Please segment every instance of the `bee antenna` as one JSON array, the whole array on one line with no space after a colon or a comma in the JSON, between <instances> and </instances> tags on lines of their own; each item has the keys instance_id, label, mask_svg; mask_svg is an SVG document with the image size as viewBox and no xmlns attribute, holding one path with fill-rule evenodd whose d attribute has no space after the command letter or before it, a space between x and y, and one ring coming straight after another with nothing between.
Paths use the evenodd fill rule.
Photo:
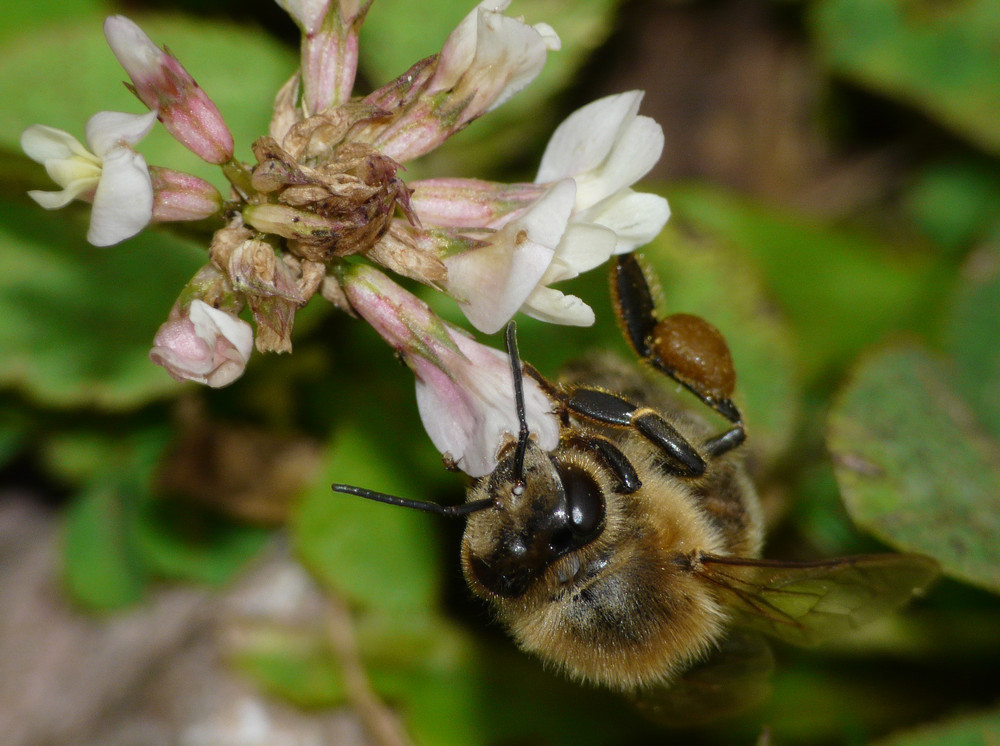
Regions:
<instances>
[{"instance_id":1,"label":"bee antenna","mask_svg":"<svg viewBox=\"0 0 1000 746\"><path fill-rule=\"evenodd\" d=\"M528 441L529 433L526 416L523 387L523 373L516 340L516 324L512 319L507 325L505 331L505 345L511 364L517 417L519 424L519 431L514 460L514 494L522 494L526 486L523 475L524 462Z\"/></svg>"},{"instance_id":2,"label":"bee antenna","mask_svg":"<svg viewBox=\"0 0 1000 746\"><path fill-rule=\"evenodd\" d=\"M357 496L374 501L446 516L464 516L493 506L494 502L489 498L452 506L446 506L430 502L408 499L349 485L339 484L333 484L331 487L333 491Z\"/></svg>"}]
</instances>

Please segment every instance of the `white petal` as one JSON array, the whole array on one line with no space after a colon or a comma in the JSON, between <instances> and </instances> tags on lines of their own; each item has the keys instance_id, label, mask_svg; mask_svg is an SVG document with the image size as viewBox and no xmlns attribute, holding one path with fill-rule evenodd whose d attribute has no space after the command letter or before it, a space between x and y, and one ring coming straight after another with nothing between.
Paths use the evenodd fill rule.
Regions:
<instances>
[{"instance_id":1,"label":"white petal","mask_svg":"<svg viewBox=\"0 0 1000 746\"><path fill-rule=\"evenodd\" d=\"M625 190L598 205L588 216L595 224L609 228L617 235L617 243L613 253L619 254L628 252L651 241L663 228L670 216L670 209L667 200L657 195Z\"/></svg>"},{"instance_id":2,"label":"white petal","mask_svg":"<svg viewBox=\"0 0 1000 746\"><path fill-rule=\"evenodd\" d=\"M160 72L165 55L142 29L130 19L120 14L107 17L104 24L105 36L111 50L131 79L150 79Z\"/></svg>"},{"instance_id":3,"label":"white petal","mask_svg":"<svg viewBox=\"0 0 1000 746\"><path fill-rule=\"evenodd\" d=\"M589 223L578 223L573 220L569 225L557 248L553 266L558 261L560 265L567 267L571 272L557 277L547 272L541 283L547 285L565 279L569 279L603 264L613 254L617 241L617 237L611 228Z\"/></svg>"},{"instance_id":4,"label":"white petal","mask_svg":"<svg viewBox=\"0 0 1000 746\"><path fill-rule=\"evenodd\" d=\"M277 4L285 10L300 26L306 34L312 36L318 31L330 5L331 0L277 0Z\"/></svg>"},{"instance_id":5,"label":"white petal","mask_svg":"<svg viewBox=\"0 0 1000 746\"><path fill-rule=\"evenodd\" d=\"M555 30L549 24L543 23L537 23L532 26L540 35L546 47L550 51L559 51L561 48L561 40Z\"/></svg>"},{"instance_id":6,"label":"white petal","mask_svg":"<svg viewBox=\"0 0 1000 746\"><path fill-rule=\"evenodd\" d=\"M482 45L482 50L477 49L477 63L483 66L486 75L496 76L502 73L505 79L501 87L488 95L493 100L484 111L491 111L504 103L534 80L544 67L550 43L535 28L528 26L519 20L495 14L490 21L495 33L488 36L486 44ZM483 97L483 92L477 92L478 97Z\"/></svg>"},{"instance_id":7,"label":"white petal","mask_svg":"<svg viewBox=\"0 0 1000 746\"><path fill-rule=\"evenodd\" d=\"M196 358L189 354L181 354L168 346L156 346L150 351L149 356L154 363L165 368L170 375L177 380L183 381L188 380L198 383L206 384L208 375L213 367L211 352L206 345L202 345L201 351L204 357ZM164 338L165 343L169 344L171 340Z\"/></svg>"},{"instance_id":8,"label":"white petal","mask_svg":"<svg viewBox=\"0 0 1000 746\"><path fill-rule=\"evenodd\" d=\"M466 454L475 432L474 415L457 384L442 371L435 368L416 380L416 398L419 412L426 431L435 447L443 454L447 454L460 463L460 467L468 473L468 458ZM474 471L482 470L482 466L478 461L472 465Z\"/></svg>"},{"instance_id":9,"label":"white petal","mask_svg":"<svg viewBox=\"0 0 1000 746\"><path fill-rule=\"evenodd\" d=\"M664 145L664 136L660 124L648 117L636 117L625 126L603 165L594 173L595 179L583 178L578 180L577 209L582 210L633 184L645 175L659 159Z\"/></svg>"},{"instance_id":10,"label":"white petal","mask_svg":"<svg viewBox=\"0 0 1000 746\"><path fill-rule=\"evenodd\" d=\"M137 234L149 223L152 217L153 199L153 189L147 166L142 156L124 148L110 155L104 160L102 176L95 195L88 237L88 241L95 246L110 246Z\"/></svg>"},{"instance_id":11,"label":"white petal","mask_svg":"<svg viewBox=\"0 0 1000 746\"><path fill-rule=\"evenodd\" d=\"M117 112L99 112L89 119L86 126L86 140L93 152L103 158L124 143L131 145L138 143L151 130L158 116L154 110L140 115Z\"/></svg>"},{"instance_id":12,"label":"white petal","mask_svg":"<svg viewBox=\"0 0 1000 746\"><path fill-rule=\"evenodd\" d=\"M449 291L457 297L468 320L479 330L489 334L500 330L515 313L536 286L549 266L566 227L574 200L575 186L572 180L565 180L554 185L520 217L495 234L490 244L446 259Z\"/></svg>"},{"instance_id":13,"label":"white petal","mask_svg":"<svg viewBox=\"0 0 1000 746\"><path fill-rule=\"evenodd\" d=\"M79 193L96 188L103 172L101 164L90 159L74 156L67 159L50 159L45 162L45 168L50 178L65 189L73 189Z\"/></svg>"},{"instance_id":14,"label":"white petal","mask_svg":"<svg viewBox=\"0 0 1000 746\"><path fill-rule=\"evenodd\" d=\"M536 29L517 19L505 16L501 13L509 4L509 0L485 0L465 17L448 38L440 54L438 67L428 93L453 89L470 99L463 117L470 119L499 106L533 80L544 66L548 50L559 43L551 28L543 25Z\"/></svg>"},{"instance_id":15,"label":"white petal","mask_svg":"<svg viewBox=\"0 0 1000 746\"><path fill-rule=\"evenodd\" d=\"M446 40L439 57L439 67L435 75L435 81L443 90L454 86L471 63L475 54L480 7L491 4L487 2L483 2L467 14L451 33Z\"/></svg>"},{"instance_id":16,"label":"white petal","mask_svg":"<svg viewBox=\"0 0 1000 746\"><path fill-rule=\"evenodd\" d=\"M43 164L50 160L63 160L77 157L91 161L99 166L100 160L86 149L78 140L65 131L43 125L32 125L23 132L21 138L21 147L28 156L37 162Z\"/></svg>"},{"instance_id":17,"label":"white petal","mask_svg":"<svg viewBox=\"0 0 1000 746\"><path fill-rule=\"evenodd\" d=\"M576 184L572 179L565 179L556 183L531 206L528 210L509 226L517 225L519 231L526 231L530 239L546 246L554 248L558 245L564 234L575 202Z\"/></svg>"},{"instance_id":18,"label":"white petal","mask_svg":"<svg viewBox=\"0 0 1000 746\"><path fill-rule=\"evenodd\" d=\"M594 101L573 113L557 127L550 140L543 155L535 182L547 182L569 176L573 176L598 167L611 151L624 123L635 117L643 96L642 91L630 91Z\"/></svg>"},{"instance_id":19,"label":"white petal","mask_svg":"<svg viewBox=\"0 0 1000 746\"><path fill-rule=\"evenodd\" d=\"M31 190L27 194L44 208L52 210L62 208L81 195L95 188L98 183L98 179L88 179L73 182L69 184L61 191L53 191Z\"/></svg>"},{"instance_id":20,"label":"white petal","mask_svg":"<svg viewBox=\"0 0 1000 746\"><path fill-rule=\"evenodd\" d=\"M503 353L480 344L460 334L450 334L461 353L441 356L447 371L428 361L419 361L414 370L417 376L416 393L419 413L429 436L439 452L449 454L463 471L475 477L490 473L496 462L496 451L500 441L505 409L514 415L513 391L508 358Z\"/></svg>"},{"instance_id":21,"label":"white petal","mask_svg":"<svg viewBox=\"0 0 1000 746\"><path fill-rule=\"evenodd\" d=\"M544 274L552 260L554 249L528 240L524 240L512 247L500 242L464 253L446 260L449 290L458 297L463 312L473 326L484 333L491 334L499 331L517 311Z\"/></svg>"},{"instance_id":22,"label":"white petal","mask_svg":"<svg viewBox=\"0 0 1000 746\"><path fill-rule=\"evenodd\" d=\"M224 311L217 309L202 301L195 299L191 304L189 312L191 321L199 335L204 339L214 339L217 334L225 338L236 350L245 362L251 357L253 345L253 332L251 326L237 317Z\"/></svg>"},{"instance_id":23,"label":"white petal","mask_svg":"<svg viewBox=\"0 0 1000 746\"><path fill-rule=\"evenodd\" d=\"M509 358L503 353L456 334L453 339L465 356L452 359L448 374L434 366L423 366L416 387L418 407L426 430L439 451L450 454L462 470L474 477L487 475L497 466L496 454L500 445L519 431ZM550 400L535 381L525 377L523 381L526 418L529 430L541 448L551 450L558 444L559 425Z\"/></svg>"},{"instance_id":24,"label":"white petal","mask_svg":"<svg viewBox=\"0 0 1000 746\"><path fill-rule=\"evenodd\" d=\"M549 323L573 326L592 326L596 319L593 310L577 296L566 295L559 291L551 288L538 287L529 297L522 308L522 312L531 317Z\"/></svg>"}]
</instances>

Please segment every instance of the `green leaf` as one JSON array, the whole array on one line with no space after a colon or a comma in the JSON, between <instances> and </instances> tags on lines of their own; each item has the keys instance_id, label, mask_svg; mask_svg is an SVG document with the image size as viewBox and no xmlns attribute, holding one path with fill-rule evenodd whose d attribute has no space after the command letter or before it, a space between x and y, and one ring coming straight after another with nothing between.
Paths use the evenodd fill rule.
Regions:
<instances>
[{"instance_id":1,"label":"green leaf","mask_svg":"<svg viewBox=\"0 0 1000 746\"><path fill-rule=\"evenodd\" d=\"M37 427L31 417L31 413L6 401L1 401L0 406L0 469L5 466L22 452Z\"/></svg>"},{"instance_id":2,"label":"green leaf","mask_svg":"<svg viewBox=\"0 0 1000 746\"><path fill-rule=\"evenodd\" d=\"M912 722L940 704L940 687L928 687L921 677L914 677L911 668L902 674L885 660L847 665L842 659L832 664L816 660L818 652L810 650L790 660L785 655L776 670L773 696L751 722L758 727L761 722L770 725L773 744L866 744L877 733L883 733L899 722ZM732 743L736 741L724 740L720 743Z\"/></svg>"},{"instance_id":3,"label":"green leaf","mask_svg":"<svg viewBox=\"0 0 1000 746\"><path fill-rule=\"evenodd\" d=\"M997 733L1000 733L1000 711L995 710L974 715L962 717L901 732L876 742L871 746L990 746L996 742Z\"/></svg>"},{"instance_id":4,"label":"green leaf","mask_svg":"<svg viewBox=\"0 0 1000 746\"><path fill-rule=\"evenodd\" d=\"M70 465L59 473L83 477L87 482L66 511L64 537L64 575L71 594L81 603L92 610L105 611L117 609L140 600L150 576L149 568L137 544L136 531L140 520L139 509L150 497L149 486L155 466L168 440L168 433L162 427L131 431L127 438L117 438L91 431L67 432L51 440L47 456L50 462L57 462L64 457ZM87 457L94 460L84 466Z\"/></svg>"},{"instance_id":5,"label":"green leaf","mask_svg":"<svg viewBox=\"0 0 1000 746\"><path fill-rule=\"evenodd\" d=\"M121 446L110 432L97 429L73 429L65 426L59 431L51 434L42 445L42 454L46 468L57 478L69 483L83 483L92 482L101 478L109 472L109 464L115 465L122 459ZM135 435L131 431L128 436Z\"/></svg>"},{"instance_id":6,"label":"green leaf","mask_svg":"<svg viewBox=\"0 0 1000 746\"><path fill-rule=\"evenodd\" d=\"M267 691L285 698L302 707L333 707L344 704L346 695L342 669L327 640L320 634L311 634L290 629L259 625L249 628L242 628L235 641L236 650L232 654L232 661L237 668L252 678Z\"/></svg>"},{"instance_id":7,"label":"green leaf","mask_svg":"<svg viewBox=\"0 0 1000 746\"><path fill-rule=\"evenodd\" d=\"M67 509L65 520L64 577L70 592L78 602L95 611L111 611L139 601L143 596L150 573L134 543L134 528L136 495L134 489L112 479L102 479L89 484Z\"/></svg>"},{"instance_id":8,"label":"green leaf","mask_svg":"<svg viewBox=\"0 0 1000 746\"><path fill-rule=\"evenodd\" d=\"M952 355L955 365L954 384L972 406L979 421L988 428L996 439L1000 440L1000 314L1000 232L992 243L973 253L964 266L959 287L946 319L945 343Z\"/></svg>"},{"instance_id":9,"label":"green leaf","mask_svg":"<svg viewBox=\"0 0 1000 746\"><path fill-rule=\"evenodd\" d=\"M859 534L844 506L832 466L827 458L816 459L799 468L792 493L801 497L792 503L788 517L783 523L793 528L797 537L802 537L802 543L815 550L816 556L831 557L864 554L874 551L872 539Z\"/></svg>"},{"instance_id":10,"label":"green leaf","mask_svg":"<svg viewBox=\"0 0 1000 746\"><path fill-rule=\"evenodd\" d=\"M998 221L997 206L1000 202L1000 171L987 167L983 162L968 160L949 160L933 164L922 171L906 194L906 208L911 217L933 241L954 252L968 247Z\"/></svg>"},{"instance_id":11,"label":"green leaf","mask_svg":"<svg viewBox=\"0 0 1000 746\"><path fill-rule=\"evenodd\" d=\"M111 4L102 0L35 0L31 2L14 2L0 3L0 45L10 41L30 39L37 29L53 22L66 23L73 20L82 25L89 23L94 24L98 29L105 16L112 12Z\"/></svg>"},{"instance_id":12,"label":"green leaf","mask_svg":"<svg viewBox=\"0 0 1000 746\"><path fill-rule=\"evenodd\" d=\"M305 495L293 519L292 529L298 553L313 573L354 604L404 617L436 606L441 590L439 537L436 529L441 517L332 492L330 486L333 482L357 485L373 490L421 499L428 499L421 491L421 482L408 470L405 460L396 458L377 428L343 419L337 430L320 479ZM385 419L379 419L381 429L392 427Z\"/></svg>"},{"instance_id":13,"label":"green leaf","mask_svg":"<svg viewBox=\"0 0 1000 746\"><path fill-rule=\"evenodd\" d=\"M160 499L147 502L140 507L135 540L138 548L151 571L159 577L220 585L230 580L237 571L263 548L271 534L263 528L235 524L194 505Z\"/></svg>"},{"instance_id":14,"label":"green leaf","mask_svg":"<svg viewBox=\"0 0 1000 746\"><path fill-rule=\"evenodd\" d=\"M85 121L99 110L114 110L139 113L146 109L120 82L128 79L107 45L102 31L103 12L89 21L45 26L0 48L0 100L5 101L0 113L0 145L18 151L20 134L30 124L40 123L66 130L82 141ZM275 93L297 68L294 53L252 27L226 23L203 17L135 17L132 17L158 45L167 45L218 107L235 138L237 158L249 159L252 140L266 133ZM157 128L137 146L148 163L190 172L223 187L225 183L218 168L202 161L170 137L162 126ZM44 172L39 165L39 188L46 188Z\"/></svg>"},{"instance_id":15,"label":"green leaf","mask_svg":"<svg viewBox=\"0 0 1000 746\"><path fill-rule=\"evenodd\" d=\"M677 215L716 237L730 242L747 252L766 279L767 285L784 311L799 341L800 363L808 380L830 373L830 369L844 365L865 347L876 342L892 330L925 326L929 320L918 312L930 284L944 282L944 278L932 275L933 265L925 258L901 247L889 246L867 234L835 228L748 202L713 188L693 185L671 188L667 194Z\"/></svg>"},{"instance_id":16,"label":"green leaf","mask_svg":"<svg viewBox=\"0 0 1000 746\"><path fill-rule=\"evenodd\" d=\"M264 545L270 533L260 528L234 525L195 506L163 501L153 494L154 475L171 435L165 428L133 429L123 437L96 430L68 431L51 438L45 452L48 464L64 479L85 480L86 486L70 506L66 518L65 555L66 575L71 592L86 606L100 610L119 608L140 599L145 585L152 577L191 580L213 584L224 583Z\"/></svg>"},{"instance_id":17,"label":"green leaf","mask_svg":"<svg viewBox=\"0 0 1000 746\"><path fill-rule=\"evenodd\" d=\"M963 2L942 3L907 0L823 0L813 4L812 27L829 66L838 74L916 107L978 145L995 153L1000 152L1000 88L997 84L997 71L1000 67L1000 5L993 0L967 0Z\"/></svg>"},{"instance_id":18,"label":"green leaf","mask_svg":"<svg viewBox=\"0 0 1000 746\"><path fill-rule=\"evenodd\" d=\"M894 344L863 357L835 403L829 420L828 441L846 506L856 523L898 550L927 554L938 560L947 575L1000 593L1000 500L1000 445L983 435L969 409L950 387L948 371L925 351L912 345Z\"/></svg>"},{"instance_id":19,"label":"green leaf","mask_svg":"<svg viewBox=\"0 0 1000 746\"><path fill-rule=\"evenodd\" d=\"M154 333L165 319L179 291L205 259L204 250L162 233L148 232L117 247L101 250L85 243L79 221L70 221L71 214L51 215L25 200L16 203L0 201L0 350L0 384L17 386L45 404L60 406L94 405L111 408L131 407L179 390L177 384L147 358Z\"/></svg>"}]
</instances>

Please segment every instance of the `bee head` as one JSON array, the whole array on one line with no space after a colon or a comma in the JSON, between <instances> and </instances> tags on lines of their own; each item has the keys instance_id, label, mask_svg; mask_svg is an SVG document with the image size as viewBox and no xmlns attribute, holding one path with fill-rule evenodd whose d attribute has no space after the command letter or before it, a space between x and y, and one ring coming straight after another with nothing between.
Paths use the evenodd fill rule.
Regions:
<instances>
[{"instance_id":1,"label":"bee head","mask_svg":"<svg viewBox=\"0 0 1000 746\"><path fill-rule=\"evenodd\" d=\"M517 455L513 452L502 458L494 472L474 486L470 492L470 501L492 500L493 508L469 514L463 545L463 555L469 580L491 594L510 599L522 597L549 567L562 557L591 543L603 530L606 507L603 488L596 478L584 467L571 461L564 462L529 442L519 472Z\"/></svg>"}]
</instances>

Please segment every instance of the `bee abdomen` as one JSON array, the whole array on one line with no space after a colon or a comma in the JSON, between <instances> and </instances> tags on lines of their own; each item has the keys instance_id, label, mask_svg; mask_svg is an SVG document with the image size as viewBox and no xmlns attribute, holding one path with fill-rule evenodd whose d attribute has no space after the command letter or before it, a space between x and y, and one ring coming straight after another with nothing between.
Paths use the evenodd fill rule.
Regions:
<instances>
[{"instance_id":1,"label":"bee abdomen","mask_svg":"<svg viewBox=\"0 0 1000 746\"><path fill-rule=\"evenodd\" d=\"M618 689L627 690L669 680L708 650L722 633L722 613L704 589L689 580L681 568L673 567L671 582L664 582L664 568L634 564L617 572L605 574L560 600L558 604L546 606L529 620L514 624L512 631L522 646L563 669L573 677Z\"/></svg>"}]
</instances>

